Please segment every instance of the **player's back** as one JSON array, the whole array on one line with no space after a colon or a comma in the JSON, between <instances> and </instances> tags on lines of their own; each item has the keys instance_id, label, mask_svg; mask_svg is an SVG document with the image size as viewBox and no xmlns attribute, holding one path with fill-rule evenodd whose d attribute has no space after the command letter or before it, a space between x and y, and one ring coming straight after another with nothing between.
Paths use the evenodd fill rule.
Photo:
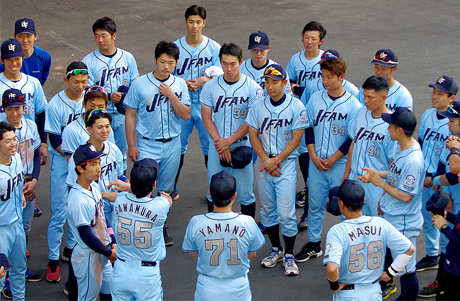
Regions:
<instances>
[{"instance_id":1,"label":"player's back","mask_svg":"<svg viewBox=\"0 0 460 301\"><path fill-rule=\"evenodd\" d=\"M197 251L199 255L197 263L197 271L201 274L212 277L219 278L235 278L245 276L249 271L249 265L248 252L256 252L264 245L264 238L257 226L252 217L231 212L219 213L212 212L204 215L194 216L189 223L182 248L184 251L189 252Z\"/></svg>"}]
</instances>

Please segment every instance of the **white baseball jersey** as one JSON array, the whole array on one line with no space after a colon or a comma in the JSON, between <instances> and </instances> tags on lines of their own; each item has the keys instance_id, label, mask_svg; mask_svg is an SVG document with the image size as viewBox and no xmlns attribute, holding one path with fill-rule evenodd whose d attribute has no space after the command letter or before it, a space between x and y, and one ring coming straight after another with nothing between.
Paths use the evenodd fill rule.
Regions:
<instances>
[{"instance_id":1,"label":"white baseball jersey","mask_svg":"<svg viewBox=\"0 0 460 301\"><path fill-rule=\"evenodd\" d=\"M7 165L0 164L0 226L7 226L18 220L22 223L22 214L23 210L22 205L22 200L24 180L24 176L23 167L20 155L17 153L13 156L11 156L11 163Z\"/></svg>"},{"instance_id":2,"label":"white baseball jersey","mask_svg":"<svg viewBox=\"0 0 460 301\"><path fill-rule=\"evenodd\" d=\"M280 65L269 58L266 63L263 67L259 68L254 67L252 63L252 59L248 59L243 62L240 68L240 72L245 75L253 79L257 83L258 83L263 90L265 96L269 95L268 94L265 87L265 81L264 72L266 68L271 65L275 64ZM287 83L284 88L284 93L288 95L292 95L291 85L290 84L289 76L286 72L286 76Z\"/></svg>"},{"instance_id":3,"label":"white baseball jersey","mask_svg":"<svg viewBox=\"0 0 460 301\"><path fill-rule=\"evenodd\" d=\"M187 86L184 80L171 74L166 80L162 81L155 78L152 71L134 81L124 101L127 107L137 111L138 115L138 120L136 128L139 135L150 139L167 139L177 137L180 133L181 129L180 118L175 112L170 100L165 96L159 92L159 86L163 83L171 87L171 88L182 103L189 106L191 105Z\"/></svg>"},{"instance_id":4,"label":"white baseball jersey","mask_svg":"<svg viewBox=\"0 0 460 301\"><path fill-rule=\"evenodd\" d=\"M396 107L406 107L412 110L413 104L413 99L408 89L396 80L394 85L390 88L385 102L388 110L393 113ZM358 100L363 106L365 105L364 100L363 88L361 87L359 91L359 96Z\"/></svg>"},{"instance_id":5,"label":"white baseball jersey","mask_svg":"<svg viewBox=\"0 0 460 301\"><path fill-rule=\"evenodd\" d=\"M319 55L312 60L307 60L305 57L305 50L304 50L293 55L289 61L287 66L286 71L291 81L295 81L301 87L307 87L307 82L313 81L321 78L321 70L319 62L324 51L320 49Z\"/></svg>"}]
</instances>

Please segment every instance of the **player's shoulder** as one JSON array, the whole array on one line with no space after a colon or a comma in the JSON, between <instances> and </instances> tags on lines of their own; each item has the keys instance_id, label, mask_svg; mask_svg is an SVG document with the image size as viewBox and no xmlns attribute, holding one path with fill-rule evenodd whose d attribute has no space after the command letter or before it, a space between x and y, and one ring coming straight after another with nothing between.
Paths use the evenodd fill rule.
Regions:
<instances>
[{"instance_id":1,"label":"player's shoulder","mask_svg":"<svg viewBox=\"0 0 460 301\"><path fill-rule=\"evenodd\" d=\"M97 53L100 51L97 49L87 54L82 60L82 62L86 64L89 69L88 63L89 64L93 62L93 61L97 59Z\"/></svg>"},{"instance_id":2,"label":"player's shoulder","mask_svg":"<svg viewBox=\"0 0 460 301\"><path fill-rule=\"evenodd\" d=\"M300 62L300 61L302 57L303 55L304 57L305 50L301 50L303 51L298 52L291 56L291 57L289 61L288 65L291 63L296 63Z\"/></svg>"},{"instance_id":3,"label":"player's shoulder","mask_svg":"<svg viewBox=\"0 0 460 301\"><path fill-rule=\"evenodd\" d=\"M411 96L411 94L409 90L401 83L399 81L395 80L395 84L393 85L395 88L395 92L399 93L400 94L404 94L410 96Z\"/></svg>"},{"instance_id":4,"label":"player's shoulder","mask_svg":"<svg viewBox=\"0 0 460 301\"><path fill-rule=\"evenodd\" d=\"M187 85L185 80L182 78L172 74L170 76L172 77L173 81L174 82L181 85L185 85L185 86Z\"/></svg>"},{"instance_id":5,"label":"player's shoulder","mask_svg":"<svg viewBox=\"0 0 460 301\"><path fill-rule=\"evenodd\" d=\"M424 112L422 115L422 120L423 120L428 117L434 115L432 114L436 114L437 110L436 108L430 108L425 111Z\"/></svg>"},{"instance_id":6,"label":"player's shoulder","mask_svg":"<svg viewBox=\"0 0 460 301\"><path fill-rule=\"evenodd\" d=\"M39 57L44 61L49 61L51 60L51 56L49 52L37 46L33 46L34 50L34 54L35 54Z\"/></svg>"},{"instance_id":7,"label":"player's shoulder","mask_svg":"<svg viewBox=\"0 0 460 301\"><path fill-rule=\"evenodd\" d=\"M49 100L48 105L49 106L55 106L62 103L64 100L64 98L68 98L67 97L65 93L65 90L62 90L57 93Z\"/></svg>"},{"instance_id":8,"label":"player's shoulder","mask_svg":"<svg viewBox=\"0 0 460 301\"><path fill-rule=\"evenodd\" d=\"M34 77L21 72L22 76L25 76L26 80L31 84L34 86L35 90L43 89L42 88L40 81L36 78Z\"/></svg>"},{"instance_id":9,"label":"player's shoulder","mask_svg":"<svg viewBox=\"0 0 460 301\"><path fill-rule=\"evenodd\" d=\"M29 119L22 117L21 121L27 126L27 128L31 129L31 130L35 131L37 130L37 126L35 122Z\"/></svg>"}]
</instances>

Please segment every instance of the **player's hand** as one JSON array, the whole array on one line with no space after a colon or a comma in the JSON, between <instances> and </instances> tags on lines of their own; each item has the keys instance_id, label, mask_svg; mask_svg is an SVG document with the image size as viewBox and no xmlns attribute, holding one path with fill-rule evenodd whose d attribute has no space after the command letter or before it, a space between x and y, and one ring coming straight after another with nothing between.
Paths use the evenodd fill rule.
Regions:
<instances>
[{"instance_id":1,"label":"player's hand","mask_svg":"<svg viewBox=\"0 0 460 301\"><path fill-rule=\"evenodd\" d=\"M445 211L453 213L453 204L452 200L449 200L449 201L446 207L445 206Z\"/></svg>"},{"instance_id":2,"label":"player's hand","mask_svg":"<svg viewBox=\"0 0 460 301\"><path fill-rule=\"evenodd\" d=\"M316 167L319 171L326 171L330 168L328 166L324 165L324 160L321 158L315 155L310 155L310 158Z\"/></svg>"},{"instance_id":3,"label":"player's hand","mask_svg":"<svg viewBox=\"0 0 460 301\"><path fill-rule=\"evenodd\" d=\"M24 184L23 188L23 192L25 196L27 201L29 201L29 202L34 200L36 196L35 192L35 188L37 183L37 178L36 180L35 178L30 181Z\"/></svg>"},{"instance_id":4,"label":"player's hand","mask_svg":"<svg viewBox=\"0 0 460 301\"><path fill-rule=\"evenodd\" d=\"M115 262L117 258L116 254L117 248L117 244L112 244L111 247L112 254L108 257L108 260L112 261L110 262Z\"/></svg>"},{"instance_id":5,"label":"player's hand","mask_svg":"<svg viewBox=\"0 0 460 301\"><path fill-rule=\"evenodd\" d=\"M295 95L294 90L295 87L299 87L301 85L294 83L289 84L291 85L291 90L294 95ZM300 97L299 98L301 97L298 95L296 95Z\"/></svg>"},{"instance_id":6,"label":"player's hand","mask_svg":"<svg viewBox=\"0 0 460 301\"><path fill-rule=\"evenodd\" d=\"M459 142L458 137L454 137L451 139L449 139L453 136L449 137L448 138L446 141L446 148L450 149L449 150L449 151L453 148L459 148L460 150L460 140Z\"/></svg>"},{"instance_id":7,"label":"player's hand","mask_svg":"<svg viewBox=\"0 0 460 301\"><path fill-rule=\"evenodd\" d=\"M114 103L119 103L121 101L123 94L122 92L114 92L110 94L110 100Z\"/></svg>"},{"instance_id":8,"label":"player's hand","mask_svg":"<svg viewBox=\"0 0 460 301\"><path fill-rule=\"evenodd\" d=\"M125 191L131 192L131 188L130 183L124 182L118 179L115 180L110 182L106 189L110 189L120 191L120 192Z\"/></svg>"},{"instance_id":9,"label":"player's hand","mask_svg":"<svg viewBox=\"0 0 460 301\"><path fill-rule=\"evenodd\" d=\"M217 153L220 154L225 151L228 150L230 145L232 144L230 140L226 138L220 138L214 143Z\"/></svg>"},{"instance_id":10,"label":"player's hand","mask_svg":"<svg viewBox=\"0 0 460 301\"><path fill-rule=\"evenodd\" d=\"M139 157L139 153L137 147L135 146L128 146L128 155L130 159L132 162L136 162Z\"/></svg>"},{"instance_id":11,"label":"player's hand","mask_svg":"<svg viewBox=\"0 0 460 301\"><path fill-rule=\"evenodd\" d=\"M379 186L384 183L384 182L380 176L375 169L369 168L362 168L362 170L366 171L366 174L362 176L358 177L359 178L363 178L359 180L361 180L365 183L371 183L375 186ZM364 181L366 180L367 182Z\"/></svg>"},{"instance_id":12,"label":"player's hand","mask_svg":"<svg viewBox=\"0 0 460 301\"><path fill-rule=\"evenodd\" d=\"M194 85L197 89L197 90L201 88L210 78L203 76L200 77L194 80Z\"/></svg>"},{"instance_id":13,"label":"player's hand","mask_svg":"<svg viewBox=\"0 0 460 301\"><path fill-rule=\"evenodd\" d=\"M108 201L111 202L115 202L115 200L118 194L118 192L105 192L107 193L103 193L103 198Z\"/></svg>"},{"instance_id":14,"label":"player's hand","mask_svg":"<svg viewBox=\"0 0 460 301\"><path fill-rule=\"evenodd\" d=\"M170 99L175 95L170 86L166 84L162 83L159 87L159 92L165 96L169 99Z\"/></svg>"},{"instance_id":15,"label":"player's hand","mask_svg":"<svg viewBox=\"0 0 460 301\"><path fill-rule=\"evenodd\" d=\"M42 143L39 150L40 155L41 159L41 166L46 165L48 158L48 145L44 143Z\"/></svg>"},{"instance_id":16,"label":"player's hand","mask_svg":"<svg viewBox=\"0 0 460 301\"><path fill-rule=\"evenodd\" d=\"M275 177L280 177L281 173L282 174L280 170L281 166L278 162L276 158L269 158L263 163L260 172L261 172L265 170L267 172L271 175Z\"/></svg>"},{"instance_id":17,"label":"player's hand","mask_svg":"<svg viewBox=\"0 0 460 301\"><path fill-rule=\"evenodd\" d=\"M187 86L190 91L197 91L199 88L196 83L196 80L186 80L186 82Z\"/></svg>"},{"instance_id":18,"label":"player's hand","mask_svg":"<svg viewBox=\"0 0 460 301\"><path fill-rule=\"evenodd\" d=\"M0 279L4 277L5 273L4 268L2 265L0 268Z\"/></svg>"},{"instance_id":19,"label":"player's hand","mask_svg":"<svg viewBox=\"0 0 460 301\"><path fill-rule=\"evenodd\" d=\"M339 287L336 291L332 291L333 294L334 292L334 294L338 292L343 289L346 285L349 285L346 283L339 283Z\"/></svg>"},{"instance_id":20,"label":"player's hand","mask_svg":"<svg viewBox=\"0 0 460 301\"><path fill-rule=\"evenodd\" d=\"M447 225L447 221L446 220L443 216L439 215L435 214L437 215L432 215L431 218L432 221L434 226L438 229L442 229L440 228L444 225Z\"/></svg>"},{"instance_id":21,"label":"player's hand","mask_svg":"<svg viewBox=\"0 0 460 301\"><path fill-rule=\"evenodd\" d=\"M22 208L25 209L26 205L26 199L23 193L22 196Z\"/></svg>"},{"instance_id":22,"label":"player's hand","mask_svg":"<svg viewBox=\"0 0 460 301\"><path fill-rule=\"evenodd\" d=\"M433 186L433 184L432 177L426 177L424 181L423 188L429 188Z\"/></svg>"},{"instance_id":23,"label":"player's hand","mask_svg":"<svg viewBox=\"0 0 460 301\"><path fill-rule=\"evenodd\" d=\"M161 196L167 199L170 205L171 208L173 201L173 200L170 194L167 193L163 191L160 195Z\"/></svg>"},{"instance_id":24,"label":"player's hand","mask_svg":"<svg viewBox=\"0 0 460 301\"><path fill-rule=\"evenodd\" d=\"M220 160L223 160L227 162L228 163L232 162L231 161L231 154L229 150L228 149L225 151L220 154L219 153Z\"/></svg>"},{"instance_id":25,"label":"player's hand","mask_svg":"<svg viewBox=\"0 0 460 301\"><path fill-rule=\"evenodd\" d=\"M383 272L380 276L378 280L381 281L385 281L387 282L391 280L391 279L386 272L387 271Z\"/></svg>"},{"instance_id":26,"label":"player's hand","mask_svg":"<svg viewBox=\"0 0 460 301\"><path fill-rule=\"evenodd\" d=\"M441 185L433 185L432 187L433 191L437 191L441 189Z\"/></svg>"},{"instance_id":27,"label":"player's hand","mask_svg":"<svg viewBox=\"0 0 460 301\"><path fill-rule=\"evenodd\" d=\"M323 165L326 167L328 167L328 169L332 167L336 161L332 160L330 157L326 159L322 159Z\"/></svg>"}]
</instances>

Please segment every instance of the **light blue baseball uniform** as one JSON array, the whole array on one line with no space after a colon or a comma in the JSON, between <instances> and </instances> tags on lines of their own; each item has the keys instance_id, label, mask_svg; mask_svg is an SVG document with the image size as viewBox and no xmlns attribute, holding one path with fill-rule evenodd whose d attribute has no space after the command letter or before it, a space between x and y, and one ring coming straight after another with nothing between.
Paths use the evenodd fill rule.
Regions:
<instances>
[{"instance_id":1,"label":"light blue baseball uniform","mask_svg":"<svg viewBox=\"0 0 460 301\"><path fill-rule=\"evenodd\" d=\"M333 300L356 300L361 301L378 300L382 300L382 293L378 280L384 269L384 261L387 248L389 248L397 254L407 253L411 248L413 244L397 230L387 221L379 217L360 216L354 219L349 219L333 226L328 232L326 242L326 247L323 264L336 264L339 268L339 277L338 281L342 283L354 284L354 290L342 290L335 294Z\"/></svg>"},{"instance_id":2,"label":"light blue baseball uniform","mask_svg":"<svg viewBox=\"0 0 460 301\"><path fill-rule=\"evenodd\" d=\"M50 260L59 260L59 249L64 232L63 228L66 221L67 211L66 207L68 188L64 185L67 174L67 163L66 158L56 151L50 143L48 149L50 153L50 188L51 210L51 216L47 234ZM45 132L61 136L62 142L64 141L62 134L64 129L73 121L79 118L79 116L84 115L84 109L82 108L83 96L79 101L75 102L68 98L64 89L51 99L46 108ZM67 232L66 247L70 249L74 242L74 238L72 232Z\"/></svg>"},{"instance_id":3,"label":"light blue baseball uniform","mask_svg":"<svg viewBox=\"0 0 460 301\"><path fill-rule=\"evenodd\" d=\"M39 80L34 77L21 73L21 79L16 82L10 80L5 77L4 73L0 73L0 93L2 96L5 90L12 89L17 89L21 91L24 95L26 103L23 114L24 117L33 121L35 121L35 116L45 111L47 105L47 101L42 87ZM0 116L5 116L5 114L0 107Z\"/></svg>"},{"instance_id":4,"label":"light blue baseball uniform","mask_svg":"<svg viewBox=\"0 0 460 301\"><path fill-rule=\"evenodd\" d=\"M177 66L173 74L185 80L195 79L203 76L206 69L212 66L220 66L219 52L221 47L217 42L203 35L202 42L195 48L191 47L186 41L186 36L185 36L174 42L179 48L180 52ZM188 147L189 137L193 130L194 124L198 131L200 141L203 154L208 156L209 144L209 136L202 122L201 115L201 105L199 101L203 86L198 91L189 91L191 103L191 117L188 121L181 120L181 154L185 153Z\"/></svg>"},{"instance_id":5,"label":"light blue baseball uniform","mask_svg":"<svg viewBox=\"0 0 460 301\"><path fill-rule=\"evenodd\" d=\"M256 252L261 249L266 241L252 217L231 212L217 213L213 212L203 215L193 216L188 225L182 246L182 250L186 252L198 252L198 258L196 268L199 274L195 294L195 300L216 300L217 295L219 300L251 300L252 296L247 275L249 271L250 263L247 254L251 252Z\"/></svg>"},{"instance_id":6,"label":"light blue baseball uniform","mask_svg":"<svg viewBox=\"0 0 460 301\"><path fill-rule=\"evenodd\" d=\"M427 175L434 176L436 173L441 154L442 154L446 144L445 142L450 134L448 123L449 119L438 114L437 113L437 109L433 108L424 112L420 124L418 138L423 141L422 150L425 161L425 168ZM433 189L430 187L428 188L424 188L422 192L422 212L424 220L423 227L423 231L425 235L425 247L427 255L432 256L438 256L439 252L439 246L440 232L433 224L431 220L431 212L426 211L426 204L429 199L434 193Z\"/></svg>"},{"instance_id":7,"label":"light blue baseball uniform","mask_svg":"<svg viewBox=\"0 0 460 301\"><path fill-rule=\"evenodd\" d=\"M136 61L132 54L117 47L114 56L105 56L97 49L86 56L82 61L88 68L90 77L88 81L88 86L97 85L104 87L109 94L117 92L119 87L123 85L129 87L135 79L139 77L139 74ZM109 99L107 111L112 114L113 118L111 126L113 130L116 143L123 154L124 158L124 171L127 167L126 162L128 149L125 131L125 116L118 112L113 102Z\"/></svg>"},{"instance_id":8,"label":"light blue baseball uniform","mask_svg":"<svg viewBox=\"0 0 460 301\"><path fill-rule=\"evenodd\" d=\"M139 153L139 160L146 158L150 158L156 160L160 166L160 171L157 178L157 187L160 192L164 191L170 194L173 191L175 179L179 167L180 159L180 139L178 139L181 132L181 118L176 114L172 105L169 99L159 92L159 86L163 83L169 86L183 104L190 106L190 100L187 86L184 80L171 74L166 80L162 81L155 78L152 71L134 81L125 99L125 104L130 108L137 111L138 117L138 121L136 127L138 133L137 146Z\"/></svg>"},{"instance_id":9,"label":"light blue baseball uniform","mask_svg":"<svg viewBox=\"0 0 460 301\"><path fill-rule=\"evenodd\" d=\"M90 183L90 190L85 189L77 183L69 191L67 204L68 214L67 218L69 229L73 234L77 243L73 249L71 261L78 284L78 300L95 300L99 294L99 291L107 294L110 291L104 292L102 286L110 287L110 283L102 283L111 278L111 274L112 266L105 256L92 250L84 243L79 234L78 227L83 226L90 226L93 235L99 239L103 244L107 246L111 243L111 239L108 233L106 221L103 209L104 204L100 193L96 183ZM103 274L109 276L103 278Z\"/></svg>"},{"instance_id":10,"label":"light blue baseball uniform","mask_svg":"<svg viewBox=\"0 0 460 301\"><path fill-rule=\"evenodd\" d=\"M413 106L413 99L408 89L396 80L394 85L390 88L385 102L388 110L392 113L396 107L406 107L412 110ZM363 106L365 105L364 100L363 88L361 87L359 91L359 97L358 99Z\"/></svg>"},{"instance_id":11,"label":"light blue baseball uniform","mask_svg":"<svg viewBox=\"0 0 460 301\"><path fill-rule=\"evenodd\" d=\"M160 261L166 257L166 249L163 234L163 228L170 208L169 201L161 196L153 198L149 197L137 198L134 194L123 192L117 196L114 204L115 212L115 222L113 226L117 234L117 258L112 275L111 288L112 297L114 301L129 300L163 300L162 284L160 272ZM132 285L134 281L138 285Z\"/></svg>"},{"instance_id":12,"label":"light blue baseball uniform","mask_svg":"<svg viewBox=\"0 0 460 301\"><path fill-rule=\"evenodd\" d=\"M274 177L265 171L260 172L263 163L259 157L255 164L255 176L259 193L259 198L261 205L260 213L263 225L267 227L274 226L281 223L281 233L286 236L291 237L297 234L297 219L295 215L295 198L297 178L297 167L295 159L299 154L297 148L285 159L281 163L281 177ZM268 156L273 155L279 155L292 139L292 134L294 131L303 130L308 126L308 120L305 108L301 102L295 97L285 94L282 99L277 102L275 107L269 95L255 103L252 107L246 120L247 125L259 132L259 138L262 144L264 151Z\"/></svg>"},{"instance_id":13,"label":"light blue baseball uniform","mask_svg":"<svg viewBox=\"0 0 460 301\"><path fill-rule=\"evenodd\" d=\"M236 82L229 84L225 81L223 75L217 77L206 83L203 89L200 100L201 104L212 109L212 119L221 138L227 138L232 135L244 124L248 113L251 106L263 96L263 90L256 82L242 73L240 79ZM214 141L210 140L209 149L208 167L207 172L209 185L212 175L224 170L228 171L235 177L237 184L236 190L239 196L238 202L243 205L248 205L255 202L255 197L253 191L253 186L254 180L252 164L249 164L242 169L233 169L229 167L223 167L220 163L220 158L215 148ZM247 135L228 147L230 151L240 146L251 146ZM208 201L212 201L208 193Z\"/></svg>"},{"instance_id":14,"label":"light blue baseball uniform","mask_svg":"<svg viewBox=\"0 0 460 301\"><path fill-rule=\"evenodd\" d=\"M305 90L300 99L302 102L306 104L314 93L325 90L322 80L321 76L320 78L311 81L307 83L309 88ZM356 98L358 98L359 92L358 88L352 83L347 80L343 79L342 84L343 88L351 94Z\"/></svg>"},{"instance_id":15,"label":"light blue baseball uniform","mask_svg":"<svg viewBox=\"0 0 460 301\"><path fill-rule=\"evenodd\" d=\"M14 300L25 300L25 296L26 250L26 238L22 218L22 201L24 178L23 164L20 156L17 152L11 159L11 163L7 165L0 164L0 253L6 254L13 266L9 272L10 287ZM0 278L0 287L4 287L6 277Z\"/></svg>"},{"instance_id":16,"label":"light blue baseball uniform","mask_svg":"<svg viewBox=\"0 0 460 301\"><path fill-rule=\"evenodd\" d=\"M348 135L353 139L354 143L353 153L351 154L351 170L348 178L359 181L365 192L366 200L362 209L363 215L374 216L378 216L377 205L384 192L382 188L375 186L371 183L364 183L356 178L367 173L361 168L373 168L377 170L386 170L389 165L390 158L393 158L395 148L397 141L391 141L388 129L388 124L381 118L374 118L369 110L365 107L361 107L357 111L351 127L348 130Z\"/></svg>"},{"instance_id":17,"label":"light blue baseball uniform","mask_svg":"<svg viewBox=\"0 0 460 301\"><path fill-rule=\"evenodd\" d=\"M121 151L113 142L104 141L102 151L105 156L101 157L100 161L101 165L101 174L98 182L98 186L101 193L110 192L119 192L116 190L106 188L110 182L115 180L122 176L124 171L122 168L123 166L123 157ZM71 187L77 183L78 176L75 170L75 163L72 155L68 163L68 174L66 180L67 186ZM114 226L113 204L104 198L104 213L107 220Z\"/></svg>"},{"instance_id":18,"label":"light blue baseball uniform","mask_svg":"<svg viewBox=\"0 0 460 301\"><path fill-rule=\"evenodd\" d=\"M240 68L240 72L245 75L254 80L263 90L265 96L269 95L268 94L265 87L265 81L264 72L266 68L271 65L275 64L279 65L278 63L268 58L265 65L259 68L254 67L252 63L252 59L248 59L243 62ZM286 74L287 83L284 88L284 93L287 95L292 95L292 92L290 84L289 76Z\"/></svg>"},{"instance_id":19,"label":"light blue baseball uniform","mask_svg":"<svg viewBox=\"0 0 460 301\"><path fill-rule=\"evenodd\" d=\"M422 200L422 189L425 176L425 171L423 154L419 144L416 142L408 150L400 151L400 147L397 143L393 160L390 165L387 177L387 183L392 186L405 193L412 195L412 199L409 203L405 203L393 197L387 193L383 196L380 202L381 209L384 213L383 217L405 236L410 239L413 245L415 245L415 241L422 229L423 219L421 212ZM415 251L409 262L404 270L399 273L400 276L409 273L415 272L416 256ZM397 256L392 252L393 258Z\"/></svg>"},{"instance_id":20,"label":"light blue baseball uniform","mask_svg":"<svg viewBox=\"0 0 460 301\"><path fill-rule=\"evenodd\" d=\"M316 155L324 159L328 158L335 153L348 138L348 128L353 124L353 120L356 112L361 106L357 99L348 92L336 100L332 100L329 96L327 91L321 91L312 95L306 107L308 119L309 127L313 127ZM345 156L333 164L329 170L320 172L312 162L310 162L309 169L309 176L307 183L309 190L308 203L309 201L308 220L308 233L309 241L314 242L318 242L321 236L325 205L327 201L327 197L330 189L340 184L344 174L347 156Z\"/></svg>"}]
</instances>

